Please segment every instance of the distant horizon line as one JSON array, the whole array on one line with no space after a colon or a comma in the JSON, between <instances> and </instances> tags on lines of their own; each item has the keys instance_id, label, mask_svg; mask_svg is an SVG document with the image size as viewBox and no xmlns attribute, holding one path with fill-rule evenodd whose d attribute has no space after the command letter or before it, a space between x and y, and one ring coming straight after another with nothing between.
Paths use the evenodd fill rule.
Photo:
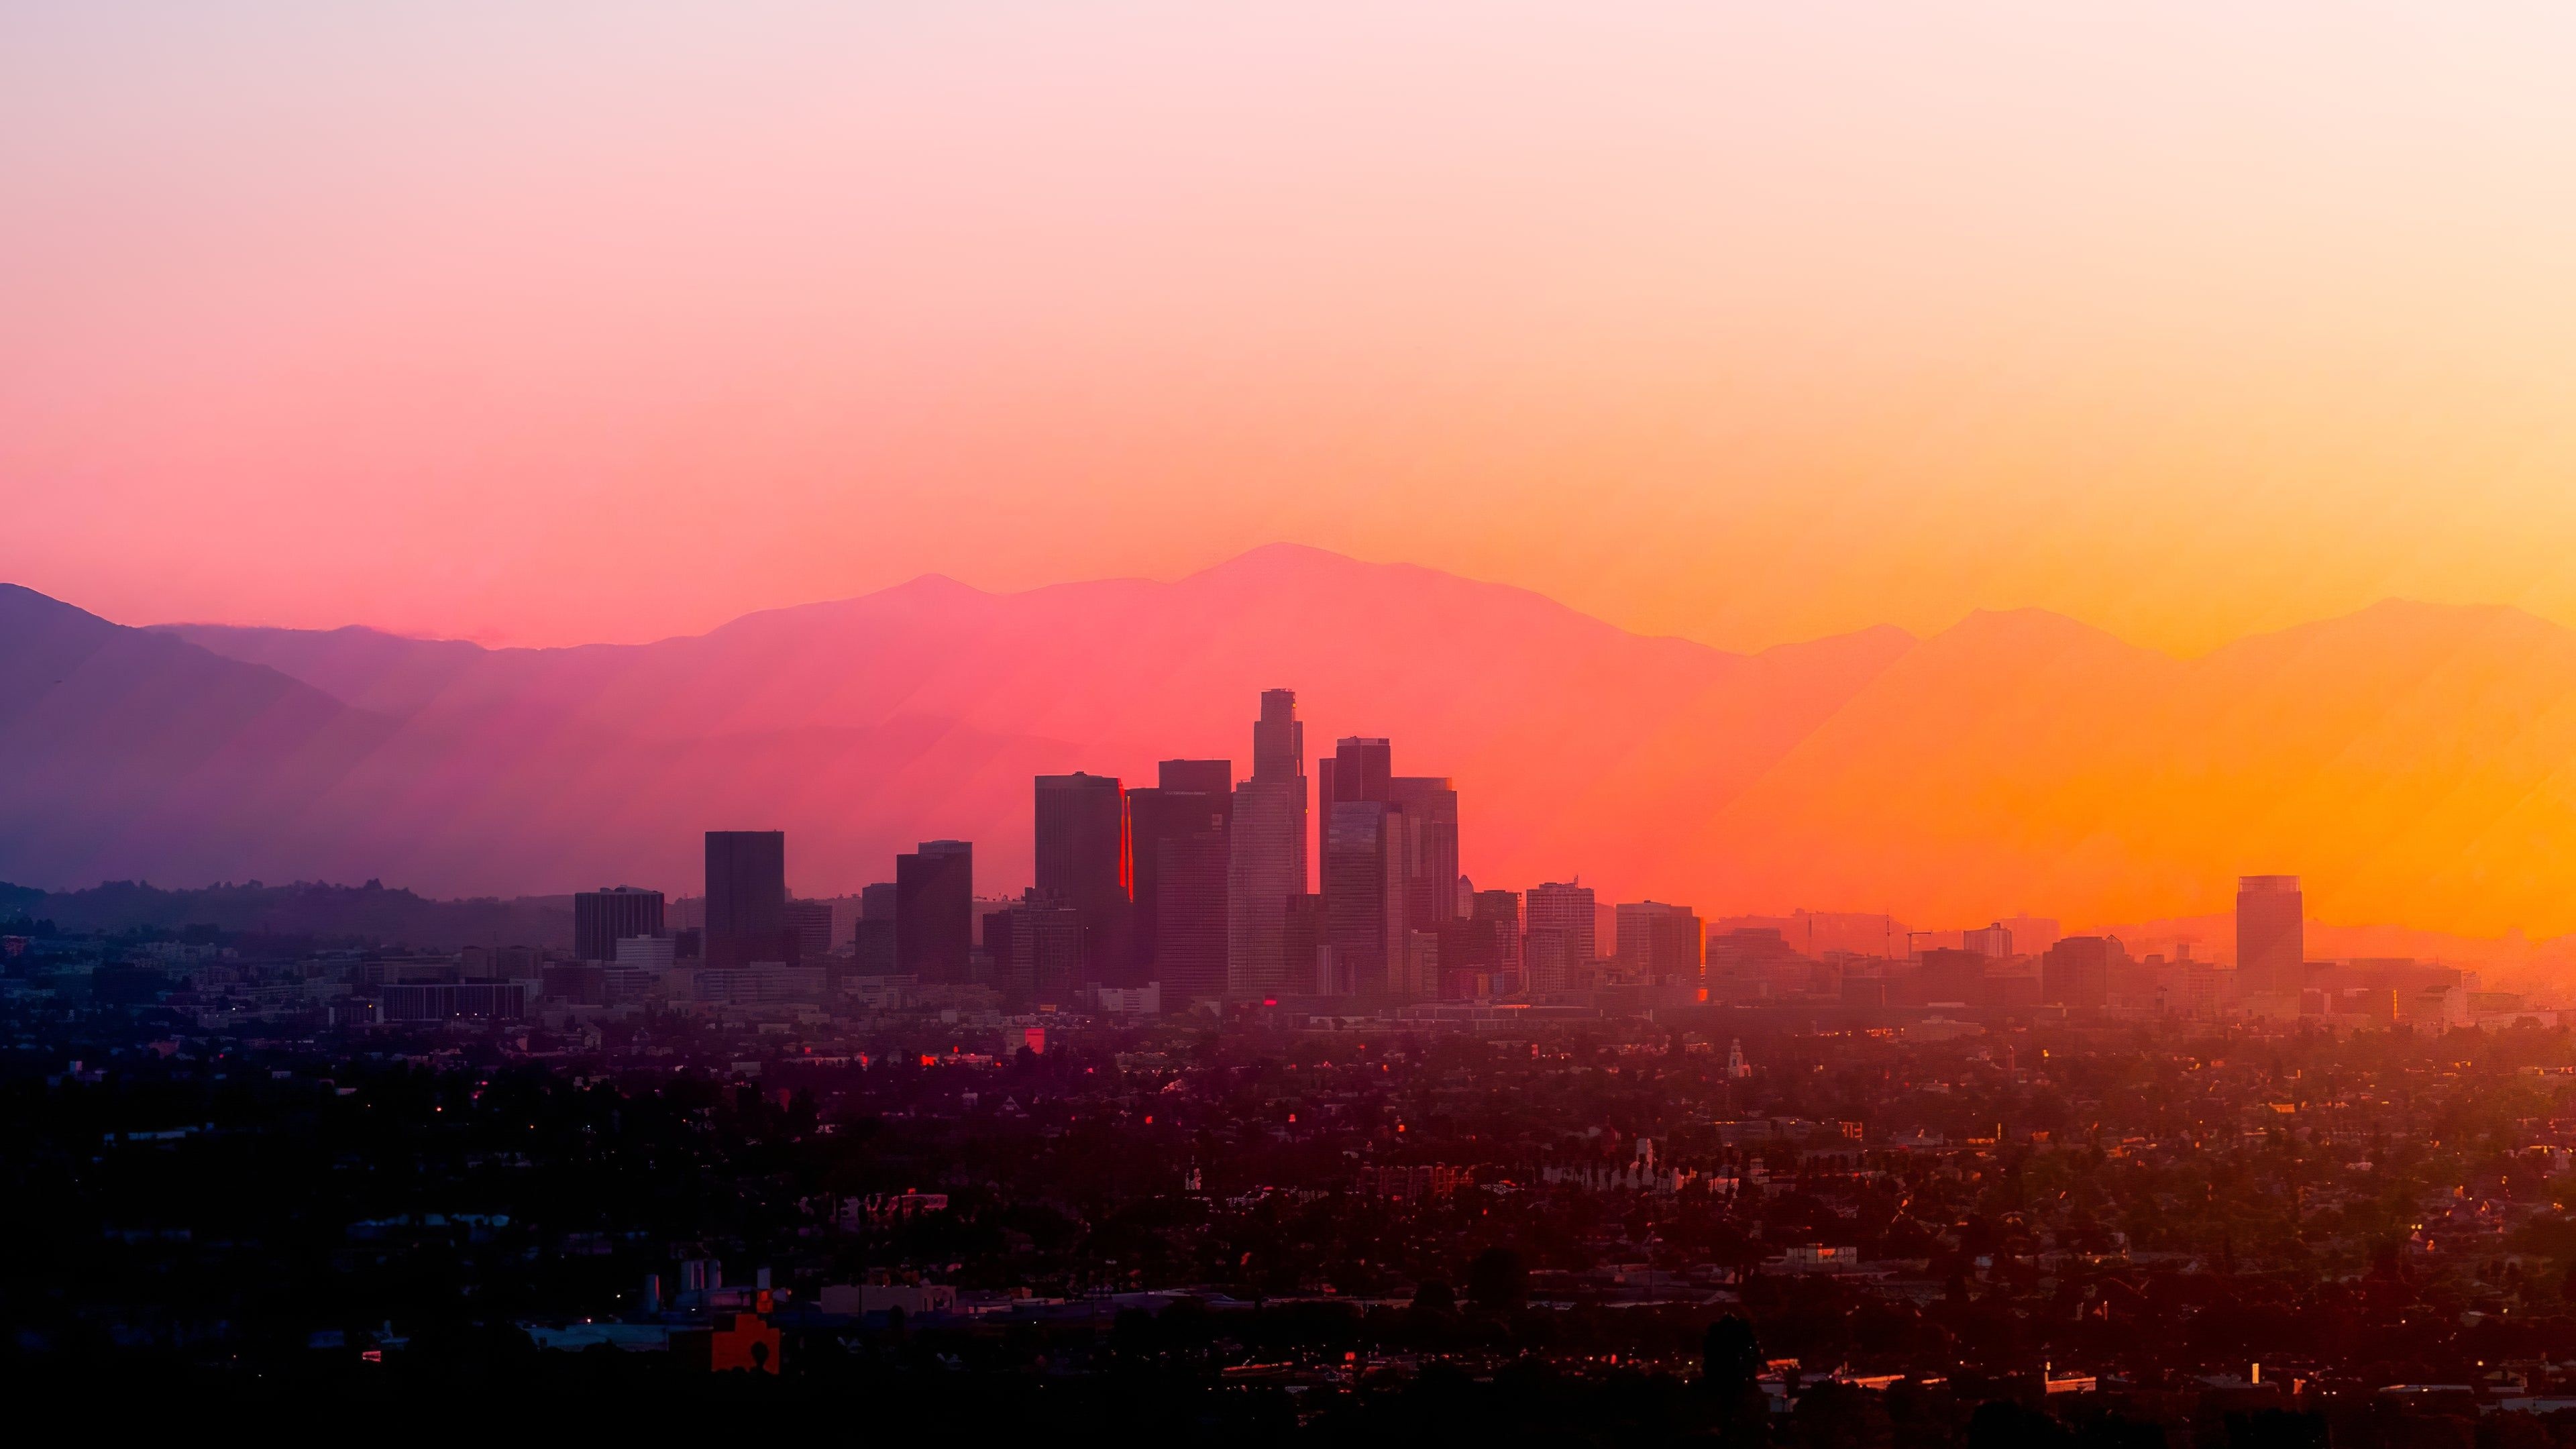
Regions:
<instances>
[{"instance_id":1,"label":"distant horizon line","mask_svg":"<svg viewBox=\"0 0 2576 1449\"><path fill-rule=\"evenodd\" d=\"M217 881L198 886L157 885L144 878L103 879L91 885L59 889L0 880L0 892L30 891L49 896L72 896L119 886L171 894L240 890L277 890L301 887L357 892L373 888L389 893L406 893L425 903L445 905L563 901L592 890L638 889L656 891L672 902L702 900L704 896L627 883L513 895L425 895L407 886L372 878L355 884L319 879L300 879L276 883L255 879ZM2023 911L1988 918L1986 923L1913 929L1912 935L1945 935L2022 921L2045 921L2059 927L2059 938L2137 932L2140 942L2160 941L2162 929L2233 919L2230 910L2217 910L2066 926L2068 918ZM2382 932L2471 943L2521 944L2535 956L2557 941L2576 942L2576 931L2536 937L2517 927L2492 936L2390 922L2346 922L2303 914L2303 927L2340 932ZM1795 907L1782 911L1743 909L1702 911L1695 905L1680 902L1712 929L1722 921L1785 920L1801 917L1880 918L1902 925L1891 911ZM788 899L821 902L858 900L859 888L828 895L806 895L790 890ZM1597 898L1597 910L1637 903ZM1016 896L978 894L974 901L1007 901ZM2208 962L2218 965L2224 958L2212 955ZM1534 887L1509 887L1521 894Z\"/></svg>"},{"instance_id":2,"label":"distant horizon line","mask_svg":"<svg viewBox=\"0 0 2576 1449\"><path fill-rule=\"evenodd\" d=\"M359 620L326 626L237 622L215 619L172 619L122 626L149 631L203 629L310 634L360 632L413 643L461 645L490 653L517 652L540 653L599 648L640 649L704 638L759 617L849 605L923 587L947 586L989 599L1015 599L1056 590L1135 584L1175 588L1264 555L1306 555L1369 570L1415 571L1482 588L1510 590L1636 639L1677 641L1718 653L1744 657L1890 630L1918 643L1944 637L1981 618L2032 615L2071 624L2132 648L2183 663L2196 662L2241 643L2346 620L2381 609L2509 613L2576 634L2576 627L2505 601L2449 602L2389 594L2345 610L2237 634L2197 652L2183 652L2140 641L2077 614L2039 604L1979 605L1936 629L1921 632L1886 620L1748 647L1727 646L1687 634L1645 632L1589 612L1536 588L1404 560L1376 560L1291 540L1273 540L1172 577L1117 574L1055 580L1018 589L987 588L935 569L857 593L747 609L693 633L676 633L643 640L588 639L544 644L497 643L468 633L413 633ZM57 602L91 612L77 601L45 594Z\"/></svg>"}]
</instances>

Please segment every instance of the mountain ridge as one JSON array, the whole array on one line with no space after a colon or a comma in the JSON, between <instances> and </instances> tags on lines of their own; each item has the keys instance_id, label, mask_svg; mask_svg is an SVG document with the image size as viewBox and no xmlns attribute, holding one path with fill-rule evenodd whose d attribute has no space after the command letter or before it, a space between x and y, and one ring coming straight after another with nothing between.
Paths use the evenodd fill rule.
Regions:
<instances>
[{"instance_id":1,"label":"mountain ridge","mask_svg":"<svg viewBox=\"0 0 2576 1449\"><path fill-rule=\"evenodd\" d=\"M1981 610L1920 639L1888 625L1747 653L1628 632L1530 590L1275 544L1172 581L1106 578L996 594L930 574L863 595L749 614L704 633L639 644L500 649L381 633L174 625L135 630L193 650L191 669L250 665L349 713L330 727L364 746L296 765L276 823L298 842L258 870L235 849L222 876L378 876L469 895L570 888L592 877L689 881L697 829L783 824L799 888L833 892L884 876L891 852L940 834L979 841L978 881L1008 889L1027 872L1027 775L1082 767L1147 782L1158 757L1242 757L1258 690L1299 688L1316 756L1340 733L1393 737L1401 772L1450 773L1463 793L1469 874L1511 886L1581 873L1621 896L1698 902L1707 914L1810 906L1895 909L1915 920L1956 921L2027 910L2071 919L2140 920L2220 909L2237 873L2298 872L2327 912L2481 936L2576 929L2554 883L2576 873L2576 632L2511 607L2388 601L2178 658L2046 609ZM226 828L218 781L164 781L196 814L88 833L90 879L175 872L146 846L155 830ZM0 878L76 883L0 846ZM115 762L82 756L60 774L113 782Z\"/></svg>"},{"instance_id":2,"label":"mountain ridge","mask_svg":"<svg viewBox=\"0 0 2576 1449\"><path fill-rule=\"evenodd\" d=\"M1487 852L1478 868L1509 874L1541 856L1602 875L1601 860L1627 854L1642 875L1650 839L1600 827L1604 813L1671 790L1721 796L1912 640L1888 628L1741 656L1684 640L1637 637L1530 591L1290 547L1265 549L1173 582L1107 579L1002 595L926 578L854 598L746 616L707 634L641 644L502 650L360 630L300 631L185 624L152 629L222 657L254 662L397 721L385 749L345 770L314 808L317 832L358 836L367 868L308 855L264 866L266 876L367 874L482 894L650 872L601 856L610 824L661 840L657 880L686 881L695 831L747 815L796 829L802 863L842 889L886 874L886 855L928 836L961 835L986 842L979 877L1004 887L1025 876L1028 774L1085 767L1147 780L1157 757L1241 757L1260 688L1299 687L1317 741L1352 732L1395 736L1402 768L1458 775ZM1704 750L1687 725L1696 713L1725 721L1725 747ZM476 821L514 841L496 855L458 840ZM167 863L99 860L99 874L170 874ZM79 875L11 863L17 878L73 883ZM491 877L516 852L541 878ZM1524 768L1562 755L1571 768Z\"/></svg>"}]
</instances>

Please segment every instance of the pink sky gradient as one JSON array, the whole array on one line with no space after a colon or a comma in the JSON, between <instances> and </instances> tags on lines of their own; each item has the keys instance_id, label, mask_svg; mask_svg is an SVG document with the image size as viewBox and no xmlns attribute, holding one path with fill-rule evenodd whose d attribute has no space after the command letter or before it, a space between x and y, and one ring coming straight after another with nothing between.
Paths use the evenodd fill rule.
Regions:
<instances>
[{"instance_id":1,"label":"pink sky gradient","mask_svg":"<svg viewBox=\"0 0 2576 1449\"><path fill-rule=\"evenodd\" d=\"M26 2L0 10L0 574L119 619L374 625L498 641L642 640L938 570L991 589L1127 573L1171 578L1274 538L1523 584L1628 627L1746 648L1884 621L1935 630L1975 607L2043 606L2182 652L2393 595L2511 603L2576 620L2576 11L2553 5L991 5L119 5Z\"/></svg>"}]
</instances>

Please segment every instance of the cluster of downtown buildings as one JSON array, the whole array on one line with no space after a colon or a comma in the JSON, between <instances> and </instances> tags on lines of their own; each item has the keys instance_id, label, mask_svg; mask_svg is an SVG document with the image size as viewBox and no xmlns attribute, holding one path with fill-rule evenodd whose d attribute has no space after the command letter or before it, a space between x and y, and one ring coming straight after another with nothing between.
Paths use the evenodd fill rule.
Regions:
<instances>
[{"instance_id":1,"label":"cluster of downtown buildings","mask_svg":"<svg viewBox=\"0 0 2576 1449\"><path fill-rule=\"evenodd\" d=\"M2238 882L2234 961L2194 959L2187 937L2138 955L2112 934L2062 936L2053 921L2028 916L1961 931L1908 932L1887 916L1820 913L1703 919L1688 907L1643 900L1604 907L1580 881L1478 891L1463 872L1460 796L1448 777L1396 775L1389 740L1353 736L1310 758L1292 691L1263 693L1246 775L1227 760L1165 759L1151 787L1078 771L1033 779L1033 884L1010 899L978 895L972 843L934 839L894 858L893 878L829 901L791 896L783 831L708 831L702 894L691 898L623 886L574 896L572 948L518 944L436 952L340 951L300 962L237 960L238 951L170 941L95 945L85 988L98 1001L160 1002L213 1022L312 1016L333 1025L573 1019L583 1009L681 1005L853 1018L926 1007L972 1014L1056 1010L1156 1017L1204 1005L1274 1009L1277 1019L1406 1017L1487 1028L1550 1016L1618 1017L1706 1006L1776 1006L1937 1034L2053 1012L2132 1020L2257 1018L2343 1027L2556 1024L2560 1014L2482 987L2477 971L2403 958L2309 959L2299 878L2256 874ZM65 943L0 934L0 960L18 971Z\"/></svg>"},{"instance_id":2,"label":"cluster of downtown buildings","mask_svg":"<svg viewBox=\"0 0 2576 1449\"><path fill-rule=\"evenodd\" d=\"M671 930L660 893L620 887L576 897L576 966L551 971L543 995L612 1002L659 994L729 1004L827 1003L856 992L895 1006L922 993L988 997L1010 1010L1057 1007L1152 1015L1208 1002L1314 1006L1331 1013L1474 1003L1617 1010L1719 1002L1991 1012L2046 1006L2140 1016L2327 1018L2349 1023L2469 1022L2523 1009L2519 999L2480 990L2474 973L2402 959L2308 962L2297 877L2245 876L2236 901L2236 964L2130 952L2112 935L2058 937L2052 922L2025 921L1943 934L1953 945L1849 951L1793 939L1786 922L1736 918L1711 931L1690 908L1643 900L1603 911L1580 882L1478 891L1462 872L1459 795L1448 777L1396 775L1388 739L1349 736L1310 765L1293 691L1263 693L1246 778L1223 759L1166 759L1150 787L1083 772L1034 778L1034 884L1013 900L977 896L971 842L935 839L895 858L893 880L867 886L838 930L833 903L789 896L783 831L709 831L698 923Z\"/></svg>"},{"instance_id":3,"label":"cluster of downtown buildings","mask_svg":"<svg viewBox=\"0 0 2576 1449\"><path fill-rule=\"evenodd\" d=\"M831 980L990 988L1012 1007L1062 1005L1151 1013L1195 1003L1324 998L1376 1005L1526 998L1582 988L1609 976L1696 992L1702 963L1702 923L1689 909L1646 901L1617 907L1619 957L1599 960L1595 892L1577 882L1478 892L1461 872L1458 794L1448 777L1394 775L1388 739L1345 737L1310 770L1293 690L1263 693L1248 778L1236 779L1232 760L1166 759L1150 788L1084 772L1034 779L1034 884L1013 901L978 900L971 841L933 840L895 858L894 880L866 886L847 936L833 930L831 904L789 897L783 831L709 831L701 926L667 929L661 894L624 887L576 896L575 955L602 973L606 996L637 995L645 977L690 967L703 1001L823 991Z\"/></svg>"}]
</instances>

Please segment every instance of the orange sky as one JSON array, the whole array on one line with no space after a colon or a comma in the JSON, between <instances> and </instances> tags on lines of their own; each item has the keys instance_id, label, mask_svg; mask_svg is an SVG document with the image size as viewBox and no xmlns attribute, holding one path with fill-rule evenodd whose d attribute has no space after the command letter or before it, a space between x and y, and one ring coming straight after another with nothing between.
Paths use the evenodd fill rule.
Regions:
<instances>
[{"instance_id":1,"label":"orange sky","mask_svg":"<svg viewBox=\"0 0 2576 1449\"><path fill-rule=\"evenodd\" d=\"M1364 5L258 5L154 10L30 0L0 15L0 574L118 618L375 625L512 642L648 638L938 570L995 589L1126 572L1171 577L1273 538L1525 584L1629 627L1748 647L1884 621L1937 629L1974 607L2046 606L2180 652L2396 594L2576 614L2576 11L2552 5Z\"/></svg>"}]
</instances>

